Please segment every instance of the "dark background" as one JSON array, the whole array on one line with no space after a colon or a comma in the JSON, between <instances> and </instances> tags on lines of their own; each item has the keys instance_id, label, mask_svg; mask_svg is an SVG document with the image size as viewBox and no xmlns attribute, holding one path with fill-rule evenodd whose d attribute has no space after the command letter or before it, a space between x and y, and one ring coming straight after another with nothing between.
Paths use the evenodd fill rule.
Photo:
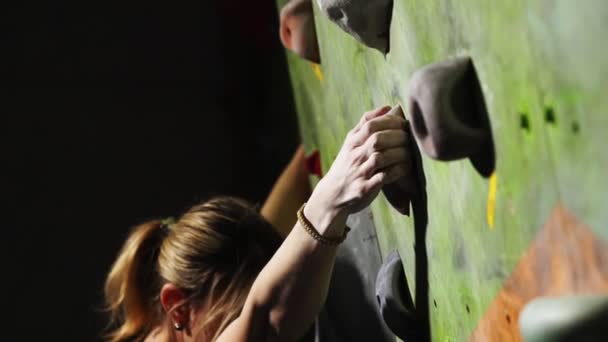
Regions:
<instances>
[{"instance_id":1,"label":"dark background","mask_svg":"<svg viewBox=\"0 0 608 342\"><path fill-rule=\"evenodd\" d=\"M274 1L199 1L177 3L84 1L12 4L0 11L0 86L0 135L3 253L2 287L7 328L1 340L98 341L106 320L101 312L103 279L131 226L149 218L176 215L200 199L213 194L235 194L260 204L299 142L284 52L278 40L278 22Z\"/></svg>"}]
</instances>

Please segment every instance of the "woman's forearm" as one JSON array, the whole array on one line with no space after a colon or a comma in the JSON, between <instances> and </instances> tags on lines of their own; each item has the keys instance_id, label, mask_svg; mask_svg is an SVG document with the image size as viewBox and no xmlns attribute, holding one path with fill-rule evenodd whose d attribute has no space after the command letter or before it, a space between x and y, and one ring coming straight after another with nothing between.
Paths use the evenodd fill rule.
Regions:
<instances>
[{"instance_id":1,"label":"woman's forearm","mask_svg":"<svg viewBox=\"0 0 608 342\"><path fill-rule=\"evenodd\" d=\"M336 253L336 246L322 244L316 240L297 222L283 243L269 262L260 273L252 286L240 317L226 329L219 341L295 341L303 336L314 321L326 298ZM338 237L344 233L346 216L338 210L332 209L313 193L303 213L313 226L325 237Z\"/></svg>"},{"instance_id":2,"label":"woman's forearm","mask_svg":"<svg viewBox=\"0 0 608 342\"><path fill-rule=\"evenodd\" d=\"M260 303L270 303L268 311L270 328L269 335L276 337L280 341L289 341L302 337L310 327L325 301L336 254L336 246L322 244L310 236L298 222L274 256L260 274L251 291L251 300ZM335 209L331 209L315 200L314 194L304 210L304 214L312 224L325 237L340 237L344 233L346 216Z\"/></svg>"}]
</instances>

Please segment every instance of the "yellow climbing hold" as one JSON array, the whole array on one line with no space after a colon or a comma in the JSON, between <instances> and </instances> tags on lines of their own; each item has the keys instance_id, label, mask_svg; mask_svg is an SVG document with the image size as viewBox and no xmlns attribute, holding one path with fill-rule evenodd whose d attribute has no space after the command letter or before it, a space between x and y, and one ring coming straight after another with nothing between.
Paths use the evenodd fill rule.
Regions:
<instances>
[{"instance_id":1,"label":"yellow climbing hold","mask_svg":"<svg viewBox=\"0 0 608 342\"><path fill-rule=\"evenodd\" d=\"M489 182L489 187L487 207L487 221L490 229L494 229L495 208L495 204L497 187L497 176L495 171L490 177Z\"/></svg>"},{"instance_id":2,"label":"yellow climbing hold","mask_svg":"<svg viewBox=\"0 0 608 342\"><path fill-rule=\"evenodd\" d=\"M311 63L312 68L314 73L319 80L319 81L323 81L324 78L320 65L321 64Z\"/></svg>"}]
</instances>

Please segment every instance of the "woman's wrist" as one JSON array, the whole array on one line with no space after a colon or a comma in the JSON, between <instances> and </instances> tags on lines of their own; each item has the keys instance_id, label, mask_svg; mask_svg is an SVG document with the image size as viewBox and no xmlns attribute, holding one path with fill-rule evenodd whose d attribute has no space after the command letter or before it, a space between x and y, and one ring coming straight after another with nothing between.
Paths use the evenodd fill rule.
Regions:
<instances>
[{"instance_id":1,"label":"woman's wrist","mask_svg":"<svg viewBox=\"0 0 608 342\"><path fill-rule=\"evenodd\" d=\"M305 207L303 213L304 215L321 235L330 238L337 238L343 236L348 214L342 209L337 207L327 196L326 190L323 189L321 181L314 190Z\"/></svg>"}]
</instances>

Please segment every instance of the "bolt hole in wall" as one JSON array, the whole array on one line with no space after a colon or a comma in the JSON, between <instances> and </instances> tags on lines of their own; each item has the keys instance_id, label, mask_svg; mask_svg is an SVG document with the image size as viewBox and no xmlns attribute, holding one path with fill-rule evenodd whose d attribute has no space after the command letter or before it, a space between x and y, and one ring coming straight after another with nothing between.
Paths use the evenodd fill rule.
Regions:
<instances>
[{"instance_id":1,"label":"bolt hole in wall","mask_svg":"<svg viewBox=\"0 0 608 342\"><path fill-rule=\"evenodd\" d=\"M505 319L506 317L506 322L509 324L511 324L511 318L509 314L506 314Z\"/></svg>"},{"instance_id":2,"label":"bolt hole in wall","mask_svg":"<svg viewBox=\"0 0 608 342\"><path fill-rule=\"evenodd\" d=\"M544 117L545 121L549 124L556 125L557 123L555 112L555 111L552 107L548 106L546 108L545 106ZM571 125L571 130L574 135L578 134L580 130L580 126L578 122L577 121L573 121Z\"/></svg>"},{"instance_id":3,"label":"bolt hole in wall","mask_svg":"<svg viewBox=\"0 0 608 342\"><path fill-rule=\"evenodd\" d=\"M470 308L467 303L465 306L467 313L471 314L470 313Z\"/></svg>"},{"instance_id":4,"label":"bolt hole in wall","mask_svg":"<svg viewBox=\"0 0 608 342\"><path fill-rule=\"evenodd\" d=\"M436 300L433 300L434 307L437 308L437 304Z\"/></svg>"},{"instance_id":5,"label":"bolt hole in wall","mask_svg":"<svg viewBox=\"0 0 608 342\"><path fill-rule=\"evenodd\" d=\"M545 107L544 114L545 119L546 123L552 124L555 125L556 123L555 111L554 110L552 107L548 106L549 107Z\"/></svg>"},{"instance_id":6,"label":"bolt hole in wall","mask_svg":"<svg viewBox=\"0 0 608 342\"><path fill-rule=\"evenodd\" d=\"M580 129L579 123L575 121L576 122L573 122L571 127L572 131L573 134L577 135L579 133Z\"/></svg>"},{"instance_id":7,"label":"bolt hole in wall","mask_svg":"<svg viewBox=\"0 0 608 342\"><path fill-rule=\"evenodd\" d=\"M529 132L530 130L530 125L528 115L527 113L520 113L520 127L521 129Z\"/></svg>"}]
</instances>

